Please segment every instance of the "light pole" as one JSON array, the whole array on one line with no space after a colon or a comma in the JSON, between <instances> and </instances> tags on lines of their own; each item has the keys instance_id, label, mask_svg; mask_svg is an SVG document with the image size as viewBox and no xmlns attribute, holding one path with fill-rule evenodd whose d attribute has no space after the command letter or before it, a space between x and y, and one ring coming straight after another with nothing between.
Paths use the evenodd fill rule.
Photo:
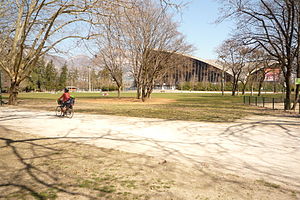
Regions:
<instances>
[{"instance_id":1,"label":"light pole","mask_svg":"<svg viewBox=\"0 0 300 200\"><path fill-rule=\"evenodd\" d=\"M91 79L91 66L88 66L88 90L90 93L92 88Z\"/></svg>"}]
</instances>

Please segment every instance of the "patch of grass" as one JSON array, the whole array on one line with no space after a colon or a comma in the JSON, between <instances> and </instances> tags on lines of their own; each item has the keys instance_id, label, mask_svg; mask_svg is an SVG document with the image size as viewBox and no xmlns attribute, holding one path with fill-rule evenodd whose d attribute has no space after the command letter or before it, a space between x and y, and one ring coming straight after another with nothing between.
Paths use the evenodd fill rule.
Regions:
<instances>
[{"instance_id":1,"label":"patch of grass","mask_svg":"<svg viewBox=\"0 0 300 200\"><path fill-rule=\"evenodd\" d=\"M36 195L34 195L36 199L42 199L49 200L53 200L57 198L57 191L54 189L51 188L47 190L39 193Z\"/></svg>"},{"instance_id":2,"label":"patch of grass","mask_svg":"<svg viewBox=\"0 0 300 200\"><path fill-rule=\"evenodd\" d=\"M118 180L115 176L106 174L102 177L92 177L91 179L78 179L78 186L82 188L85 188L95 190L101 192L101 193L97 195L100 197L106 196L106 195L102 193L112 193L116 192L116 186L112 185L119 182L121 180ZM93 174L91 175L93 176Z\"/></svg>"},{"instance_id":3,"label":"patch of grass","mask_svg":"<svg viewBox=\"0 0 300 200\"><path fill-rule=\"evenodd\" d=\"M93 188L95 186L95 182L90 180L79 180L79 182L78 186L84 188Z\"/></svg>"},{"instance_id":4,"label":"patch of grass","mask_svg":"<svg viewBox=\"0 0 300 200\"><path fill-rule=\"evenodd\" d=\"M112 193L116 191L115 186L111 185L106 185L108 186L104 186L97 189L100 191L106 193Z\"/></svg>"},{"instance_id":5,"label":"patch of grass","mask_svg":"<svg viewBox=\"0 0 300 200\"><path fill-rule=\"evenodd\" d=\"M137 182L133 180L123 180L122 182L121 180L121 185L127 187L127 188L131 188L135 189L136 187L135 183Z\"/></svg>"},{"instance_id":6,"label":"patch of grass","mask_svg":"<svg viewBox=\"0 0 300 200\"><path fill-rule=\"evenodd\" d=\"M122 93L122 98L118 99L115 93L111 92L109 96L103 96L99 93L74 93L76 98L75 109L75 113L86 113L125 116L134 117L157 118L171 120L205 121L214 122L231 122L252 114L260 115L273 113L271 111L252 106L243 105L243 96L237 96L214 94L188 93L153 93L151 99L147 102L142 102L135 99L135 93L126 92ZM55 94L45 93L21 93L19 96L20 106L28 108L48 110L53 111L56 106L56 100L60 95L60 93Z\"/></svg>"},{"instance_id":7,"label":"patch of grass","mask_svg":"<svg viewBox=\"0 0 300 200\"><path fill-rule=\"evenodd\" d=\"M170 181L159 179L157 179L148 187L152 190L154 190L162 192L162 191L167 190L171 188L171 185L174 185L174 181Z\"/></svg>"},{"instance_id":8,"label":"patch of grass","mask_svg":"<svg viewBox=\"0 0 300 200\"><path fill-rule=\"evenodd\" d=\"M280 188L280 185L279 185L272 183L266 181L262 179L258 180L257 181L257 182L267 187L279 189L277 188Z\"/></svg>"},{"instance_id":9,"label":"patch of grass","mask_svg":"<svg viewBox=\"0 0 300 200\"><path fill-rule=\"evenodd\" d=\"M293 197L297 197L297 195L295 191L292 191L292 195Z\"/></svg>"}]
</instances>

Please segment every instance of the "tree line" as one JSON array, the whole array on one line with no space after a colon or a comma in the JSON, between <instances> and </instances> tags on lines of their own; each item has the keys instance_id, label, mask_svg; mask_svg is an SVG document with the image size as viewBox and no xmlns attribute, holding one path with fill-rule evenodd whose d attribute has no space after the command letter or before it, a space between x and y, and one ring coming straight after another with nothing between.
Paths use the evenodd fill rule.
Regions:
<instances>
[{"instance_id":1,"label":"tree line","mask_svg":"<svg viewBox=\"0 0 300 200\"><path fill-rule=\"evenodd\" d=\"M74 87L86 90L90 89L93 90L100 90L104 91L115 90L118 88L117 87L110 77L109 72L103 69L96 70L92 68L76 68L70 67L66 64L60 67L54 65L52 60L47 62L42 57L38 62L36 66L31 73L20 87L20 90L28 92L33 91L39 92L52 91L62 91L66 86L70 87Z\"/></svg>"},{"instance_id":2,"label":"tree line","mask_svg":"<svg viewBox=\"0 0 300 200\"><path fill-rule=\"evenodd\" d=\"M26 91L57 91L61 90L66 86L67 82L67 77L69 77L68 68L66 64L62 66L63 67L59 70L54 66L53 61L46 63L44 59L40 59L35 67L27 78L25 82L26 87L22 88Z\"/></svg>"},{"instance_id":3,"label":"tree line","mask_svg":"<svg viewBox=\"0 0 300 200\"><path fill-rule=\"evenodd\" d=\"M149 98L156 80L163 73L162 65L173 53L185 51L185 48L181 49L185 44L183 36L177 30L177 25L173 22L170 13L170 7L177 8L181 5L168 0L155 1L149 0L72 0L65 1L57 0L48 1L40 0L9 0L0 2L0 67L6 73L10 80L9 95L9 104L16 104L17 97L22 83L29 77L33 70L37 70L39 59L47 54L60 53L66 51L59 45L66 40L70 39L74 41L91 40L96 40L99 45L94 56L102 55L105 70L109 72L110 77L115 81L120 89L124 83L119 81L120 73L124 73L124 70L119 70L120 66L131 66L130 71L138 87L138 98L142 97L144 99ZM109 61L108 53L114 55L115 61ZM168 52L168 54L158 55L159 51ZM125 58L121 62L120 55ZM111 53L106 50L112 49ZM119 55L115 55L117 51Z\"/></svg>"}]
</instances>

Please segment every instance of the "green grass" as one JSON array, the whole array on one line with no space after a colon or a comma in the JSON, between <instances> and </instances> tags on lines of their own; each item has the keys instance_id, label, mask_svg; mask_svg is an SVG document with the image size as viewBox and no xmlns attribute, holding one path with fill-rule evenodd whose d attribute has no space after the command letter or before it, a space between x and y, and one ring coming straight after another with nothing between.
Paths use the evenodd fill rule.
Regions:
<instances>
[{"instance_id":1,"label":"green grass","mask_svg":"<svg viewBox=\"0 0 300 200\"><path fill-rule=\"evenodd\" d=\"M236 120L252 114L262 115L270 112L258 107L243 105L243 97L227 95L223 96L219 94L183 93L153 93L149 102L140 102L135 99L136 94L132 92L126 92L122 93L122 98L118 99L116 93L110 91L109 96L103 96L99 93L71 93L76 97L75 110L76 113L86 113L112 115L136 117L157 118L172 120L206 121L215 122L228 122ZM20 106L49 110L53 111L56 105L56 100L62 93L53 94L47 93L21 93L18 97L20 101Z\"/></svg>"},{"instance_id":2,"label":"green grass","mask_svg":"<svg viewBox=\"0 0 300 200\"><path fill-rule=\"evenodd\" d=\"M262 179L258 180L257 181L257 182L267 187L276 188L276 189L280 188L280 185L279 185L272 183L266 181Z\"/></svg>"}]
</instances>

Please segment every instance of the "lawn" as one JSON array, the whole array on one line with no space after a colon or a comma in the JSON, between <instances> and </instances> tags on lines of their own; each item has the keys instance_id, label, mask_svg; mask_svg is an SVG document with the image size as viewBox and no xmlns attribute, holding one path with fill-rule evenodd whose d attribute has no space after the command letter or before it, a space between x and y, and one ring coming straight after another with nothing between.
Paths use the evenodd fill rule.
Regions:
<instances>
[{"instance_id":1,"label":"lawn","mask_svg":"<svg viewBox=\"0 0 300 200\"><path fill-rule=\"evenodd\" d=\"M125 116L136 117L157 118L173 120L205 121L214 122L231 122L249 115L255 115L270 114L272 111L257 107L245 105L243 105L243 97L227 95L223 96L219 94L189 93L153 93L151 99L146 102L142 102L135 98L136 93L130 92L126 92L122 93L122 98L118 99L116 92L109 92L109 96L104 96L100 93L72 93L76 97L75 112L86 113ZM52 111L56 108L56 100L60 95L60 93L55 94L47 93L21 93L19 96L19 106Z\"/></svg>"}]
</instances>

